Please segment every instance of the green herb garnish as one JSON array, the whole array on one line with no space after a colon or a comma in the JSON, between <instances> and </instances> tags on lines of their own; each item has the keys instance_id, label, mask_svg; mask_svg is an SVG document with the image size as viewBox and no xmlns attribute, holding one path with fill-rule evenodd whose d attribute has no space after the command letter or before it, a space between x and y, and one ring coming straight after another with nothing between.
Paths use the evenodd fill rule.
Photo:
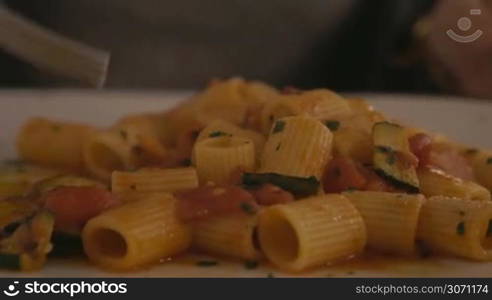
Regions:
<instances>
[{"instance_id":1,"label":"green herb garnish","mask_svg":"<svg viewBox=\"0 0 492 300\"><path fill-rule=\"evenodd\" d=\"M391 165L395 164L396 160L396 158L394 154L393 153L389 153L387 158L387 162L390 166Z\"/></svg>"},{"instance_id":2,"label":"green herb garnish","mask_svg":"<svg viewBox=\"0 0 492 300\"><path fill-rule=\"evenodd\" d=\"M283 131L285 126L285 121L279 120L277 121L276 121L272 132L273 134Z\"/></svg>"},{"instance_id":3,"label":"green herb garnish","mask_svg":"<svg viewBox=\"0 0 492 300\"><path fill-rule=\"evenodd\" d=\"M248 260L244 262L244 267L247 269L256 269L258 267L259 263L260 262L252 260Z\"/></svg>"},{"instance_id":4,"label":"green herb garnish","mask_svg":"<svg viewBox=\"0 0 492 300\"><path fill-rule=\"evenodd\" d=\"M324 123L327 128L328 128L332 131L334 131L338 130L340 126L340 122L335 120L328 120Z\"/></svg>"},{"instance_id":5,"label":"green herb garnish","mask_svg":"<svg viewBox=\"0 0 492 300\"><path fill-rule=\"evenodd\" d=\"M394 152L392 148L388 146L376 146L376 150L382 153L392 153Z\"/></svg>"},{"instance_id":6,"label":"green herb garnish","mask_svg":"<svg viewBox=\"0 0 492 300\"><path fill-rule=\"evenodd\" d=\"M210 267L218 265L218 262L217 261L209 260L204 260L196 262L196 265L202 267Z\"/></svg>"},{"instance_id":7,"label":"green herb garnish","mask_svg":"<svg viewBox=\"0 0 492 300\"><path fill-rule=\"evenodd\" d=\"M252 215L256 214L256 209L250 204L246 202L242 202L240 205L241 209L246 213Z\"/></svg>"},{"instance_id":8,"label":"green herb garnish","mask_svg":"<svg viewBox=\"0 0 492 300\"><path fill-rule=\"evenodd\" d=\"M346 189L345 192L350 192L348 193L353 192L354 192L358 190L358 189L354 187L350 187Z\"/></svg>"},{"instance_id":9,"label":"green herb garnish","mask_svg":"<svg viewBox=\"0 0 492 300\"><path fill-rule=\"evenodd\" d=\"M456 228L456 231L458 235L464 235L465 233L465 224L464 222L460 222L460 224L459 222Z\"/></svg>"},{"instance_id":10,"label":"green herb garnish","mask_svg":"<svg viewBox=\"0 0 492 300\"><path fill-rule=\"evenodd\" d=\"M215 132L211 132L209 135L209 137L213 138L214 137L226 136L230 134L228 134L222 131L213 131Z\"/></svg>"}]
</instances>

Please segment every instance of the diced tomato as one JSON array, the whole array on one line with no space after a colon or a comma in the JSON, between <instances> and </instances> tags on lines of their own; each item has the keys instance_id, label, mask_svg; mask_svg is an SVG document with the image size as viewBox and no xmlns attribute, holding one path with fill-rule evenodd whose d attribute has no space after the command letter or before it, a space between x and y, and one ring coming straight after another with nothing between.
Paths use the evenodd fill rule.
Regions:
<instances>
[{"instance_id":1,"label":"diced tomato","mask_svg":"<svg viewBox=\"0 0 492 300\"><path fill-rule=\"evenodd\" d=\"M290 192L286 191L279 187L272 184L265 184L258 189L251 191L257 202L261 205L265 205L267 206L277 204L283 204L291 202L295 200L293 195Z\"/></svg>"},{"instance_id":2,"label":"diced tomato","mask_svg":"<svg viewBox=\"0 0 492 300\"><path fill-rule=\"evenodd\" d=\"M42 201L47 209L54 213L55 217L55 228L65 231L80 231L85 223L90 219L98 215L104 211L121 203L108 191L104 189L95 187L61 187L49 192L43 197Z\"/></svg>"},{"instance_id":3,"label":"diced tomato","mask_svg":"<svg viewBox=\"0 0 492 300\"><path fill-rule=\"evenodd\" d=\"M423 164L425 166L431 166L440 169L446 173L465 180L474 180L473 170L466 158L456 150L446 145L442 144L433 144Z\"/></svg>"},{"instance_id":4,"label":"diced tomato","mask_svg":"<svg viewBox=\"0 0 492 300\"><path fill-rule=\"evenodd\" d=\"M378 175L372 170L365 168L364 173L367 179L367 183L363 190L369 191L390 192L397 192L398 190Z\"/></svg>"},{"instance_id":5,"label":"diced tomato","mask_svg":"<svg viewBox=\"0 0 492 300\"><path fill-rule=\"evenodd\" d=\"M432 138L425 134L420 133L411 137L409 140L410 147L412 151L418 158L420 167L431 166L440 169L449 174L465 180L473 180L473 171L466 158L455 149L446 144L438 143L433 143Z\"/></svg>"},{"instance_id":6,"label":"diced tomato","mask_svg":"<svg viewBox=\"0 0 492 300\"><path fill-rule=\"evenodd\" d=\"M179 217L184 221L189 221L206 218L210 216L220 215L237 212L241 212L249 214L253 214L257 212L259 208L252 195L247 191L237 186L203 186L198 188L186 191L176 193L176 197L179 199L178 210Z\"/></svg>"},{"instance_id":7,"label":"diced tomato","mask_svg":"<svg viewBox=\"0 0 492 300\"><path fill-rule=\"evenodd\" d=\"M418 133L409 138L409 143L411 152L420 160L423 158L427 157L431 148L432 141L431 137L423 133Z\"/></svg>"},{"instance_id":8,"label":"diced tomato","mask_svg":"<svg viewBox=\"0 0 492 300\"><path fill-rule=\"evenodd\" d=\"M330 161L323 177L323 187L325 192L330 193L337 193L342 192L349 189L364 189L368 182L361 169L352 159L341 157L336 157Z\"/></svg>"}]
</instances>

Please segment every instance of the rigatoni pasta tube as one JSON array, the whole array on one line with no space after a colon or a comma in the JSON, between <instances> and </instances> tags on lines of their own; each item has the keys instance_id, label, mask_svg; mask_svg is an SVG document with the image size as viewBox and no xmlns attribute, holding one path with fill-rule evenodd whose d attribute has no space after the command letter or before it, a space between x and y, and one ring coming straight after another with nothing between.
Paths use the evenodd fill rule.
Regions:
<instances>
[{"instance_id":1,"label":"rigatoni pasta tube","mask_svg":"<svg viewBox=\"0 0 492 300\"><path fill-rule=\"evenodd\" d=\"M119 129L105 130L96 132L89 137L84 144L83 155L86 166L89 172L101 179L110 180L112 171L119 170L127 170L136 168L138 164L138 158L135 148L138 144L138 133L131 127L124 129Z\"/></svg>"},{"instance_id":2,"label":"rigatoni pasta tube","mask_svg":"<svg viewBox=\"0 0 492 300\"><path fill-rule=\"evenodd\" d=\"M347 258L362 251L366 242L366 229L361 216L350 201L345 196L332 194L303 199L286 205L277 205L266 208L260 215L258 230L258 235L261 248L269 260L281 268L293 271L298 271Z\"/></svg>"},{"instance_id":3,"label":"rigatoni pasta tube","mask_svg":"<svg viewBox=\"0 0 492 300\"><path fill-rule=\"evenodd\" d=\"M415 253L415 242L419 213L425 198L421 195L415 195L395 193L377 192L346 192L344 194L354 205L362 216L366 226L367 234L367 246L373 249L387 253L406 255L410 255Z\"/></svg>"},{"instance_id":4,"label":"rigatoni pasta tube","mask_svg":"<svg viewBox=\"0 0 492 300\"><path fill-rule=\"evenodd\" d=\"M262 152L265 141L265 137L261 134L255 131L241 128L229 122L221 120L216 120L203 129L200 133L196 141L199 142L203 140L211 137L224 136L234 136L238 137L251 139L253 141L255 149L257 156Z\"/></svg>"},{"instance_id":5,"label":"rigatoni pasta tube","mask_svg":"<svg viewBox=\"0 0 492 300\"><path fill-rule=\"evenodd\" d=\"M81 124L55 121L43 118L30 118L23 126L17 138L17 148L21 158L25 160L30 161L44 165L59 167L76 171L82 171L84 168L84 163L82 153L83 142L92 131L92 127Z\"/></svg>"},{"instance_id":6,"label":"rigatoni pasta tube","mask_svg":"<svg viewBox=\"0 0 492 300\"><path fill-rule=\"evenodd\" d=\"M433 196L442 196L455 197L463 199L485 201L490 201L491 197L490 192L484 187L472 181L466 181L447 174L440 170L428 167L418 168L417 172L420 184L420 189L423 194L428 197Z\"/></svg>"},{"instance_id":7,"label":"rigatoni pasta tube","mask_svg":"<svg viewBox=\"0 0 492 300\"><path fill-rule=\"evenodd\" d=\"M210 137L195 144L194 150L196 167L200 181L204 183L211 181L217 184L224 184L229 181L233 172L240 170L248 172L254 171L256 166L255 157L255 150L251 139L226 136Z\"/></svg>"},{"instance_id":8,"label":"rigatoni pasta tube","mask_svg":"<svg viewBox=\"0 0 492 300\"><path fill-rule=\"evenodd\" d=\"M492 202L486 201L477 201L437 196L428 199L422 208L419 221L417 238L427 247L434 252L443 253L483 261L488 261L492 260Z\"/></svg>"},{"instance_id":9,"label":"rigatoni pasta tube","mask_svg":"<svg viewBox=\"0 0 492 300\"><path fill-rule=\"evenodd\" d=\"M469 155L469 161L471 161L472 166L474 174L478 183L490 190L492 190L492 152L484 151L476 151L478 152L473 154Z\"/></svg>"},{"instance_id":10,"label":"rigatoni pasta tube","mask_svg":"<svg viewBox=\"0 0 492 300\"><path fill-rule=\"evenodd\" d=\"M112 192L124 201L131 201L142 198L154 193L171 193L182 190L195 188L198 187L198 177L195 169L190 167L188 168L162 169L156 168L146 168L140 169L135 172L114 171L112 174L112 178L111 182Z\"/></svg>"},{"instance_id":11,"label":"rigatoni pasta tube","mask_svg":"<svg viewBox=\"0 0 492 300\"><path fill-rule=\"evenodd\" d=\"M278 96L276 100L269 103L263 108L261 120L264 133L268 133L271 127L276 120L286 117L293 116L297 116L305 114L317 119L322 120L337 119L351 114L351 109L349 103L341 96L329 90L323 89L317 89L296 94L282 95Z\"/></svg>"},{"instance_id":12,"label":"rigatoni pasta tube","mask_svg":"<svg viewBox=\"0 0 492 300\"><path fill-rule=\"evenodd\" d=\"M218 216L195 222L193 229L193 245L197 248L208 253L244 259L254 260L260 258L260 252L255 241L255 233L258 219L257 215L233 214L232 215Z\"/></svg>"},{"instance_id":13,"label":"rigatoni pasta tube","mask_svg":"<svg viewBox=\"0 0 492 300\"><path fill-rule=\"evenodd\" d=\"M177 200L170 194L155 194L139 201L132 202L104 213L90 220L84 228L82 234L84 250L90 260L104 267L119 270L126 270L136 268L157 261L161 258L175 255L187 249L191 243L192 233L190 225L184 223L178 219L176 211Z\"/></svg>"},{"instance_id":14,"label":"rigatoni pasta tube","mask_svg":"<svg viewBox=\"0 0 492 300\"><path fill-rule=\"evenodd\" d=\"M319 181L327 163L331 159L333 135L327 127L317 120L311 117L305 116L297 116L295 117L289 117L277 120L272 127L271 132L266 142L261 160L260 173L274 173L291 176L302 177L308 177L315 176Z\"/></svg>"}]
</instances>

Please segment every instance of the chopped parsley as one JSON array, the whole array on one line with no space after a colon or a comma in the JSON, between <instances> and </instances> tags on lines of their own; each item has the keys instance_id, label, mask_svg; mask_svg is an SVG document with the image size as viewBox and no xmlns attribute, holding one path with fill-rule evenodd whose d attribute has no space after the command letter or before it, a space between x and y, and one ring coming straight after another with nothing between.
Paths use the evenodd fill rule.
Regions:
<instances>
[{"instance_id":1,"label":"chopped parsley","mask_svg":"<svg viewBox=\"0 0 492 300\"><path fill-rule=\"evenodd\" d=\"M492 157L489 157L486 162L488 165L492 165Z\"/></svg>"},{"instance_id":2,"label":"chopped parsley","mask_svg":"<svg viewBox=\"0 0 492 300\"><path fill-rule=\"evenodd\" d=\"M120 132L119 132L122 139L125 140L127 139L128 135L126 131L124 130L120 130Z\"/></svg>"},{"instance_id":3,"label":"chopped parsley","mask_svg":"<svg viewBox=\"0 0 492 300\"><path fill-rule=\"evenodd\" d=\"M285 127L285 121L279 120L277 121L276 121L272 132L273 134L283 131Z\"/></svg>"},{"instance_id":4,"label":"chopped parsley","mask_svg":"<svg viewBox=\"0 0 492 300\"><path fill-rule=\"evenodd\" d=\"M393 149L391 147L387 146L376 146L376 150L382 153L392 153L393 151Z\"/></svg>"},{"instance_id":5,"label":"chopped parsley","mask_svg":"<svg viewBox=\"0 0 492 300\"><path fill-rule=\"evenodd\" d=\"M396 158L394 154L393 153L389 153L387 158L387 162L390 166L391 165L395 164L396 160Z\"/></svg>"},{"instance_id":6,"label":"chopped parsley","mask_svg":"<svg viewBox=\"0 0 492 300\"><path fill-rule=\"evenodd\" d=\"M213 260L204 260L200 261L197 261L196 264L197 266L204 267L208 267L217 266L218 264L218 262Z\"/></svg>"},{"instance_id":7,"label":"chopped parsley","mask_svg":"<svg viewBox=\"0 0 492 300\"><path fill-rule=\"evenodd\" d=\"M259 264L258 261L252 260L248 260L244 262L244 267L247 269L255 269L257 268Z\"/></svg>"},{"instance_id":8,"label":"chopped parsley","mask_svg":"<svg viewBox=\"0 0 492 300\"><path fill-rule=\"evenodd\" d=\"M336 120L328 120L324 123L327 128L328 128L332 131L334 131L338 130L340 126L340 122Z\"/></svg>"},{"instance_id":9,"label":"chopped parsley","mask_svg":"<svg viewBox=\"0 0 492 300\"><path fill-rule=\"evenodd\" d=\"M489 220L487 231L486 234L487 237L492 237L492 219Z\"/></svg>"},{"instance_id":10,"label":"chopped parsley","mask_svg":"<svg viewBox=\"0 0 492 300\"><path fill-rule=\"evenodd\" d=\"M465 224L464 222L460 222L460 224L459 222L456 228L456 231L458 235L464 235L465 233Z\"/></svg>"},{"instance_id":11,"label":"chopped parsley","mask_svg":"<svg viewBox=\"0 0 492 300\"><path fill-rule=\"evenodd\" d=\"M222 131L213 131L215 132L211 132L209 135L209 137L213 138L214 137L227 136L231 134L228 134Z\"/></svg>"},{"instance_id":12,"label":"chopped parsley","mask_svg":"<svg viewBox=\"0 0 492 300\"><path fill-rule=\"evenodd\" d=\"M243 211L248 214L252 215L256 214L256 209L250 204L246 202L242 202L240 206Z\"/></svg>"}]
</instances>

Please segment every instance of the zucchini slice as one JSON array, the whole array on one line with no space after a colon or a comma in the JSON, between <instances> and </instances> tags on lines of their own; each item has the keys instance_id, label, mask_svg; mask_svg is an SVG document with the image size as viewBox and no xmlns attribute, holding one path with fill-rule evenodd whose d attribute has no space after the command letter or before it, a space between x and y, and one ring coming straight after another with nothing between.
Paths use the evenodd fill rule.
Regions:
<instances>
[{"instance_id":1,"label":"zucchini slice","mask_svg":"<svg viewBox=\"0 0 492 300\"><path fill-rule=\"evenodd\" d=\"M45 210L36 213L32 218L27 220L17 228L13 234L7 238L0 240L0 267L25 271L35 270L41 268L45 263L47 255L52 250L51 239L54 226L54 218L52 214Z\"/></svg>"},{"instance_id":2,"label":"zucchini slice","mask_svg":"<svg viewBox=\"0 0 492 300\"><path fill-rule=\"evenodd\" d=\"M52 237L53 251L48 255L55 257L64 257L79 256L84 254L83 249L82 239L80 235L61 232L55 232Z\"/></svg>"},{"instance_id":3,"label":"zucchini slice","mask_svg":"<svg viewBox=\"0 0 492 300\"><path fill-rule=\"evenodd\" d=\"M315 194L319 191L320 182L313 176L306 178L282 175L274 173L244 173L242 180L243 185L247 188L258 188L262 185L268 183L275 185L285 190L290 192L297 198L301 198L310 196Z\"/></svg>"},{"instance_id":4,"label":"zucchini slice","mask_svg":"<svg viewBox=\"0 0 492 300\"><path fill-rule=\"evenodd\" d=\"M373 128L373 142L374 146L373 163L375 171L382 177L389 181L394 186L410 193L419 193L419 182L415 166L409 158L415 157L410 151L407 133L404 128L399 125L387 122L381 122L375 124Z\"/></svg>"}]
</instances>

